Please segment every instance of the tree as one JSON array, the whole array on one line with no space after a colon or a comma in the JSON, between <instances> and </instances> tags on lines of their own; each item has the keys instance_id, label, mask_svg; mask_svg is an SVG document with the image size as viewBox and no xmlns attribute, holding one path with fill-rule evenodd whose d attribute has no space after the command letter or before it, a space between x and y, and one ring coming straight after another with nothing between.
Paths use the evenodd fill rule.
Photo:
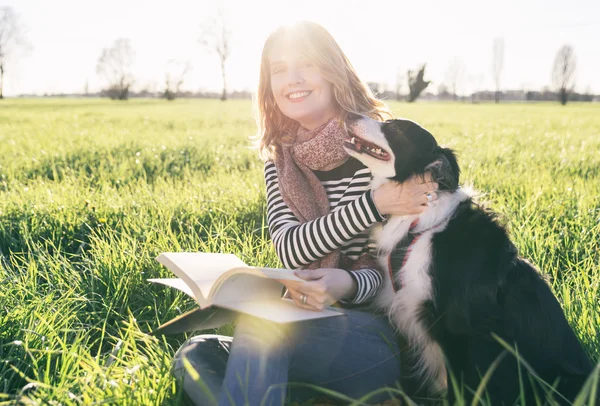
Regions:
<instances>
[{"instance_id":1,"label":"tree","mask_svg":"<svg viewBox=\"0 0 600 406\"><path fill-rule=\"evenodd\" d=\"M569 45L565 45L559 49L556 56L552 73L552 81L554 86L558 93L561 104L564 105L567 103L569 94L574 90L574 75L576 67L576 59L573 48Z\"/></svg>"},{"instance_id":2,"label":"tree","mask_svg":"<svg viewBox=\"0 0 600 406\"><path fill-rule=\"evenodd\" d=\"M376 82L367 82L367 87L368 85L369 89L373 95L377 96L381 93L380 90L380 84Z\"/></svg>"},{"instance_id":3,"label":"tree","mask_svg":"<svg viewBox=\"0 0 600 406\"><path fill-rule=\"evenodd\" d=\"M443 83L442 83L438 85L437 90L437 94L439 99L447 99L451 95L449 91L448 92L448 87Z\"/></svg>"},{"instance_id":4,"label":"tree","mask_svg":"<svg viewBox=\"0 0 600 406\"><path fill-rule=\"evenodd\" d=\"M448 70L446 74L448 84L453 96L453 100L456 101L459 88L462 84L464 78L465 72L464 65L460 59L456 58L450 63Z\"/></svg>"},{"instance_id":5,"label":"tree","mask_svg":"<svg viewBox=\"0 0 600 406\"><path fill-rule=\"evenodd\" d=\"M182 86L184 82L185 77L191 69L191 64L188 62L184 63L172 60L167 61L167 72L165 76L165 90L163 94L163 97L170 101L175 99L179 94Z\"/></svg>"},{"instance_id":6,"label":"tree","mask_svg":"<svg viewBox=\"0 0 600 406\"><path fill-rule=\"evenodd\" d=\"M112 47L103 49L102 53L97 64L97 73L103 76L108 83L108 87L105 92L111 99L126 100L128 99L130 89L134 81L132 71L133 60L135 55L129 39L120 38L115 41Z\"/></svg>"},{"instance_id":7,"label":"tree","mask_svg":"<svg viewBox=\"0 0 600 406\"><path fill-rule=\"evenodd\" d=\"M588 85L585 90L583 94L583 101L591 102L593 100L594 96L594 95L591 89L591 86Z\"/></svg>"},{"instance_id":8,"label":"tree","mask_svg":"<svg viewBox=\"0 0 600 406\"><path fill-rule=\"evenodd\" d=\"M409 94L408 101L412 102L416 100L424 89L432 82L430 81L424 81L424 73L426 65L427 64L423 64L421 68L417 72L410 70L407 73L408 78Z\"/></svg>"},{"instance_id":9,"label":"tree","mask_svg":"<svg viewBox=\"0 0 600 406\"><path fill-rule=\"evenodd\" d=\"M469 75L468 79L471 85L471 102L474 103L478 100L480 91L484 80L484 75L480 73L476 74Z\"/></svg>"},{"instance_id":10,"label":"tree","mask_svg":"<svg viewBox=\"0 0 600 406\"><path fill-rule=\"evenodd\" d=\"M492 73L496 89L495 96L495 102L499 103L500 99L500 95L501 77L503 69L504 55L504 40L501 38L495 38L493 44L493 52Z\"/></svg>"},{"instance_id":11,"label":"tree","mask_svg":"<svg viewBox=\"0 0 600 406\"><path fill-rule=\"evenodd\" d=\"M225 16L222 10L220 10L214 18L203 23L201 29L201 35L199 41L200 44L211 52L216 53L219 58L222 76L223 88L221 100L225 101L227 97L226 63L231 53L231 32L228 28Z\"/></svg>"},{"instance_id":12,"label":"tree","mask_svg":"<svg viewBox=\"0 0 600 406\"><path fill-rule=\"evenodd\" d=\"M399 101L402 99L402 83L404 79L404 77L402 73L402 71L399 66L397 69L396 76L396 92L395 90L396 96L396 100Z\"/></svg>"},{"instance_id":13,"label":"tree","mask_svg":"<svg viewBox=\"0 0 600 406\"><path fill-rule=\"evenodd\" d=\"M0 99L4 99L3 92L3 81L9 59L19 47L27 46L25 42L17 15L11 7L0 7Z\"/></svg>"}]
</instances>

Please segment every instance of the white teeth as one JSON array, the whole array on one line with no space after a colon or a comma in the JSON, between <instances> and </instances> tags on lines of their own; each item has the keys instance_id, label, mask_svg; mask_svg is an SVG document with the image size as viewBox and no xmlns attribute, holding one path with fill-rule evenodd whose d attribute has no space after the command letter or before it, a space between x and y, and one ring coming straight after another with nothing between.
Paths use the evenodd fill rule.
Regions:
<instances>
[{"instance_id":1,"label":"white teeth","mask_svg":"<svg viewBox=\"0 0 600 406\"><path fill-rule=\"evenodd\" d=\"M291 99L295 99L307 96L310 93L308 92L300 92L296 93L292 93L287 96Z\"/></svg>"},{"instance_id":2,"label":"white teeth","mask_svg":"<svg viewBox=\"0 0 600 406\"><path fill-rule=\"evenodd\" d=\"M377 148L367 147L367 150L373 153L384 157L385 153L381 148Z\"/></svg>"},{"instance_id":3,"label":"white teeth","mask_svg":"<svg viewBox=\"0 0 600 406\"><path fill-rule=\"evenodd\" d=\"M375 155L377 155L383 157L386 155L386 152L380 148L371 147L362 145L362 148L370 152ZM352 136L349 141L352 145L357 143L356 137Z\"/></svg>"}]
</instances>

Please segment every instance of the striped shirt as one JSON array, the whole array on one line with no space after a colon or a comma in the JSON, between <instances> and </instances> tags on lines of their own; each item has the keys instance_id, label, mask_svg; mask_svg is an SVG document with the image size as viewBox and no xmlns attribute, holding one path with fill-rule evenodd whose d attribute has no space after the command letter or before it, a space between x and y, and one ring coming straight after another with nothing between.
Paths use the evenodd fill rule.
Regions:
<instances>
[{"instance_id":1,"label":"striped shirt","mask_svg":"<svg viewBox=\"0 0 600 406\"><path fill-rule=\"evenodd\" d=\"M330 171L313 171L327 192L331 213L314 220L301 224L283 200L280 193L275 165L272 161L266 161L264 168L267 196L267 217L270 234L277 254L286 269L299 269L324 256L338 248L351 259L355 260L363 253L372 251L369 242L369 227L383 220L374 203L369 185L372 178L370 170L359 161L351 157L342 165ZM357 283L357 293L353 299L343 303L362 304L373 298L382 284L382 273L375 269L361 269L348 272Z\"/></svg>"}]
</instances>

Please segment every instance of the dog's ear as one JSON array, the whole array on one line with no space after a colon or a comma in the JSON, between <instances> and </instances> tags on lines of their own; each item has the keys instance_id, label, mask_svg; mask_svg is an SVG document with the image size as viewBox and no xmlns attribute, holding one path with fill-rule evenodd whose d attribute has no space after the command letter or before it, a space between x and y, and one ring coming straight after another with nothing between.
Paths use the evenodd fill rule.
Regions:
<instances>
[{"instance_id":1,"label":"dog's ear","mask_svg":"<svg viewBox=\"0 0 600 406\"><path fill-rule=\"evenodd\" d=\"M457 161L456 153L452 149L448 148L440 148L440 151L444 156L447 160L450 166L451 171L454 175L456 180L457 185L460 181L460 168Z\"/></svg>"},{"instance_id":2,"label":"dog's ear","mask_svg":"<svg viewBox=\"0 0 600 406\"><path fill-rule=\"evenodd\" d=\"M454 191L458 188L460 171L455 154L451 149L436 147L436 160L426 168L432 175L432 180L438 184L440 191Z\"/></svg>"}]
</instances>

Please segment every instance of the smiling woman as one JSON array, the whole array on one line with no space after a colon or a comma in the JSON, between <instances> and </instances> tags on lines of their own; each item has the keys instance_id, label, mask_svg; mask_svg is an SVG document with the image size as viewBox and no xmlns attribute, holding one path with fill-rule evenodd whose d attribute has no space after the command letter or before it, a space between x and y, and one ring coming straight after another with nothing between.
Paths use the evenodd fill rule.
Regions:
<instances>
[{"instance_id":1,"label":"smiling woman","mask_svg":"<svg viewBox=\"0 0 600 406\"><path fill-rule=\"evenodd\" d=\"M268 227L277 255L286 268L295 269L302 282L281 281L297 307L319 311L337 302L345 316L285 325L242 317L236 323L234 337L197 336L185 343L175 356L175 373L183 379L184 389L197 405L218 404L282 405L288 396L303 401L317 393L305 385L315 385L339 392L345 399L362 397L383 387L397 385L400 377L399 351L401 347L385 315L369 311L369 304L383 283L383 270L373 256L368 243L369 229L389 213L422 213L425 193L434 191L436 185L412 180L401 186L381 187L375 193L369 189L371 172L359 161L349 156L342 146L350 138L345 120L357 114L380 120L391 117L386 105L373 97L365 83L361 81L337 43L324 28L314 23L302 22L277 30L268 38L263 49L257 99L259 118L259 150L264 159ZM200 389L182 363L187 358L212 394ZM368 401L385 400L390 395L380 391ZM290 394L287 390L289 381L304 384L305 388L290 385ZM381 153L365 143L365 150ZM225 353L214 348L226 348Z\"/></svg>"},{"instance_id":2,"label":"smiling woman","mask_svg":"<svg viewBox=\"0 0 600 406\"><path fill-rule=\"evenodd\" d=\"M368 87L359 77L352 65L333 37L321 26L314 23L298 22L278 29L267 40L263 49L257 99L258 109L265 114L259 114L259 151L263 159L274 158L277 154L276 144L296 141L301 142L306 140L307 135L298 134L295 128L299 125L306 130L312 130L323 124L330 118L336 116L343 122L349 113L362 114L378 120L383 120L391 117L386 105L372 96Z\"/></svg>"},{"instance_id":3,"label":"smiling woman","mask_svg":"<svg viewBox=\"0 0 600 406\"><path fill-rule=\"evenodd\" d=\"M302 127L311 130L317 127L335 114L335 106L332 100L332 84L323 77L315 64L284 39L276 44L271 51L269 57L272 75L271 80L271 85L274 99L284 115L298 122ZM309 103L303 103L309 98Z\"/></svg>"}]
</instances>

